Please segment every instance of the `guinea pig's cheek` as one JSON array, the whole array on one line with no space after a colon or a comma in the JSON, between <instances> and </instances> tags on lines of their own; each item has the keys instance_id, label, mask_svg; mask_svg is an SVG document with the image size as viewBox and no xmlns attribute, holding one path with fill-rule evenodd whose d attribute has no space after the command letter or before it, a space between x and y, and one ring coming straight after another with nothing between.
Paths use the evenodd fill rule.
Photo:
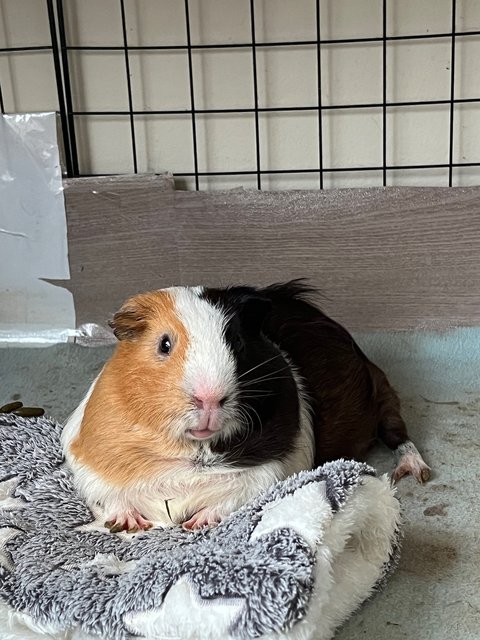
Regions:
<instances>
[{"instance_id":1,"label":"guinea pig's cheek","mask_svg":"<svg viewBox=\"0 0 480 640\"><path fill-rule=\"evenodd\" d=\"M181 419L175 421L175 423L171 424L169 429L169 433L172 439L179 442L183 442L186 436L195 426L195 422L190 419L187 415L185 418Z\"/></svg>"}]
</instances>

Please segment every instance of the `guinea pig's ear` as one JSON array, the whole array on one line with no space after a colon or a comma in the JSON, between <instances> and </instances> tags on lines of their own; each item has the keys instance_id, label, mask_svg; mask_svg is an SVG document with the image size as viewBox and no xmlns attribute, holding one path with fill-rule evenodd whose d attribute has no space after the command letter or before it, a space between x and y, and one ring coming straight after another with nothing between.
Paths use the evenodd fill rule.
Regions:
<instances>
[{"instance_id":1,"label":"guinea pig's ear","mask_svg":"<svg viewBox=\"0 0 480 640\"><path fill-rule=\"evenodd\" d=\"M126 302L114 316L112 320L108 323L113 330L114 334L118 340L135 340L146 327L147 323L145 310L139 302L134 297Z\"/></svg>"},{"instance_id":2,"label":"guinea pig's ear","mask_svg":"<svg viewBox=\"0 0 480 640\"><path fill-rule=\"evenodd\" d=\"M243 298L240 305L240 314L242 325L246 331L252 335L256 335L260 333L265 319L271 308L272 304L269 298L254 293Z\"/></svg>"}]
</instances>

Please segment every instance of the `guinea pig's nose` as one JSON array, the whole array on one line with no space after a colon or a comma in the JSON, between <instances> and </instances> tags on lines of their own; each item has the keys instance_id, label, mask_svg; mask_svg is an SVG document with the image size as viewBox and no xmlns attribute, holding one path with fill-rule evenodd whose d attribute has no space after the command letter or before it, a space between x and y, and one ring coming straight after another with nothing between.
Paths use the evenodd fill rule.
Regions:
<instances>
[{"instance_id":1,"label":"guinea pig's nose","mask_svg":"<svg viewBox=\"0 0 480 640\"><path fill-rule=\"evenodd\" d=\"M209 411L220 408L225 404L226 400L226 396L220 396L217 394L195 394L193 397L193 401L196 407L204 410Z\"/></svg>"},{"instance_id":2,"label":"guinea pig's nose","mask_svg":"<svg viewBox=\"0 0 480 640\"><path fill-rule=\"evenodd\" d=\"M202 399L196 396L193 396L193 400L196 407L202 409L203 409L204 405L204 403Z\"/></svg>"}]
</instances>

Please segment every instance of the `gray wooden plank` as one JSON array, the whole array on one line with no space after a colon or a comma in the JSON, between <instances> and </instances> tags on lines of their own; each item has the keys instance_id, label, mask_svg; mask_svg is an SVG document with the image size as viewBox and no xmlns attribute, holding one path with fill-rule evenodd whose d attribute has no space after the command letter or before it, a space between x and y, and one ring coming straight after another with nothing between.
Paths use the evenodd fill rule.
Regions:
<instances>
[{"instance_id":1,"label":"gray wooden plank","mask_svg":"<svg viewBox=\"0 0 480 640\"><path fill-rule=\"evenodd\" d=\"M93 322L103 325L125 297L140 291L176 284L226 285L236 283L263 284L305 276L325 294L324 309L353 330L386 329L444 328L480 324L480 188L422 188L350 189L322 191L264 192L241 190L226 192L184 192L160 189L137 180L130 188L117 188L115 180L91 190L73 183L65 191L69 237L71 282L56 282L73 291L78 323Z\"/></svg>"}]
</instances>

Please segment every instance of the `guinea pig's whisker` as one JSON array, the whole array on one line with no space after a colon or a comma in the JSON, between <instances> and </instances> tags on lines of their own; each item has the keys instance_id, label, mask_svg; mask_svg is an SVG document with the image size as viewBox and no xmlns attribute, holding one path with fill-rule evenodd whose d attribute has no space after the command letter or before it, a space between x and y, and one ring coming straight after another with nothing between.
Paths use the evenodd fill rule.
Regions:
<instances>
[{"instance_id":1,"label":"guinea pig's whisker","mask_svg":"<svg viewBox=\"0 0 480 640\"><path fill-rule=\"evenodd\" d=\"M242 395L242 400L258 400L262 398L268 397L269 394L259 394L255 395L251 394L249 395Z\"/></svg>"},{"instance_id":2,"label":"guinea pig's whisker","mask_svg":"<svg viewBox=\"0 0 480 640\"><path fill-rule=\"evenodd\" d=\"M289 367L284 367L284 368L274 371L257 378L253 378L252 380L244 381L243 380L241 384L256 382L263 380L268 380L272 377L282 372L283 371L289 370Z\"/></svg>"},{"instance_id":3,"label":"guinea pig's whisker","mask_svg":"<svg viewBox=\"0 0 480 640\"><path fill-rule=\"evenodd\" d=\"M290 370L290 366L288 365L286 366L259 377L252 380L244 381L243 380L240 384L250 383L249 384L258 382L264 380L270 380L275 378L271 377L276 374L280 373L283 371Z\"/></svg>"},{"instance_id":4,"label":"guinea pig's whisker","mask_svg":"<svg viewBox=\"0 0 480 640\"><path fill-rule=\"evenodd\" d=\"M233 446L228 447L231 455L235 455L242 447L247 440L249 436L250 430L248 423L244 419L239 421L245 428L245 432L240 440ZM230 441L232 440L233 436L231 436ZM240 418L240 416L237 417Z\"/></svg>"},{"instance_id":5,"label":"guinea pig's whisker","mask_svg":"<svg viewBox=\"0 0 480 640\"><path fill-rule=\"evenodd\" d=\"M258 368L266 364L279 357L283 357L282 354L278 354L264 361L248 370L240 375L238 378L239 379Z\"/></svg>"},{"instance_id":6,"label":"guinea pig's whisker","mask_svg":"<svg viewBox=\"0 0 480 640\"><path fill-rule=\"evenodd\" d=\"M241 407L239 411L239 417L243 418L242 422L246 429L244 436L240 442L236 444L235 450L243 446L243 445L250 437L254 430L254 422L252 417L244 407ZM250 407L256 413L257 417L259 417L257 412Z\"/></svg>"},{"instance_id":7,"label":"guinea pig's whisker","mask_svg":"<svg viewBox=\"0 0 480 640\"><path fill-rule=\"evenodd\" d=\"M241 392L243 398L245 393L260 394L270 395L274 393L271 389L265 389L251 388L247 386L246 387L242 387L242 391Z\"/></svg>"},{"instance_id":8,"label":"guinea pig's whisker","mask_svg":"<svg viewBox=\"0 0 480 640\"><path fill-rule=\"evenodd\" d=\"M262 433L263 429L262 428L262 422L258 413L253 407L250 407L250 408L254 413L258 419L258 424L260 429L260 433ZM252 432L253 430L253 425L254 427L253 419L252 417Z\"/></svg>"},{"instance_id":9,"label":"guinea pig's whisker","mask_svg":"<svg viewBox=\"0 0 480 640\"><path fill-rule=\"evenodd\" d=\"M240 387L242 391L248 391L249 389L249 387L247 383L245 381ZM269 391L269 389L256 389L254 390L263 391Z\"/></svg>"},{"instance_id":10,"label":"guinea pig's whisker","mask_svg":"<svg viewBox=\"0 0 480 640\"><path fill-rule=\"evenodd\" d=\"M287 369L290 369L290 367L287 363L287 365L280 367L280 368L273 371L268 372L261 375L257 378L252 378L255 380L270 376L270 375L278 373Z\"/></svg>"},{"instance_id":11,"label":"guinea pig's whisker","mask_svg":"<svg viewBox=\"0 0 480 640\"><path fill-rule=\"evenodd\" d=\"M239 442L237 444L234 449L237 450L243 446L248 440L252 431L250 423L247 418L247 416L246 415L243 422L243 427L244 425L245 429L243 436Z\"/></svg>"},{"instance_id":12,"label":"guinea pig's whisker","mask_svg":"<svg viewBox=\"0 0 480 640\"><path fill-rule=\"evenodd\" d=\"M244 407L240 407L238 412L241 418L243 418L243 420L242 421L245 426L248 426L250 417L249 416L245 408Z\"/></svg>"},{"instance_id":13,"label":"guinea pig's whisker","mask_svg":"<svg viewBox=\"0 0 480 640\"><path fill-rule=\"evenodd\" d=\"M249 384L257 384L260 382L269 382L273 380L289 380L293 379L289 376L271 376L273 377L265 378L261 379L257 381L249 381Z\"/></svg>"},{"instance_id":14,"label":"guinea pig's whisker","mask_svg":"<svg viewBox=\"0 0 480 640\"><path fill-rule=\"evenodd\" d=\"M242 383L244 384L239 385L242 392L251 390L254 391L264 392L271 391L270 389L257 389L259 388L252 389L254 388L250 389L250 388L246 382Z\"/></svg>"},{"instance_id":15,"label":"guinea pig's whisker","mask_svg":"<svg viewBox=\"0 0 480 640\"><path fill-rule=\"evenodd\" d=\"M245 442L246 442L250 435L253 431L253 423L246 409L242 407L239 411L239 417L244 419L241 419L242 424L246 427L246 431L244 436L242 440L238 443L237 447L241 446Z\"/></svg>"}]
</instances>

